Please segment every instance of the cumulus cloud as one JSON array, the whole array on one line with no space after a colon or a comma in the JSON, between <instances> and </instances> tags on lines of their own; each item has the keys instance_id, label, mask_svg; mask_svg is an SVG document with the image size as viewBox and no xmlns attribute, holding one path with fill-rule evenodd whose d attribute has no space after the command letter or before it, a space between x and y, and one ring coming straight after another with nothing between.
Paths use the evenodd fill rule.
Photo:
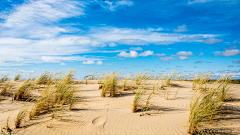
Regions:
<instances>
[{"instance_id":1,"label":"cumulus cloud","mask_svg":"<svg viewBox=\"0 0 240 135\"><path fill-rule=\"evenodd\" d=\"M97 60L96 65L103 65L103 62L102 61L98 61Z\"/></svg>"},{"instance_id":2,"label":"cumulus cloud","mask_svg":"<svg viewBox=\"0 0 240 135\"><path fill-rule=\"evenodd\" d=\"M188 60L188 57L186 56L179 56L179 59L184 60Z\"/></svg>"},{"instance_id":3,"label":"cumulus cloud","mask_svg":"<svg viewBox=\"0 0 240 135\"><path fill-rule=\"evenodd\" d=\"M86 60L88 61L83 61L82 64L95 64L95 62L91 60Z\"/></svg>"},{"instance_id":4,"label":"cumulus cloud","mask_svg":"<svg viewBox=\"0 0 240 135\"><path fill-rule=\"evenodd\" d=\"M190 51L189 52L185 51L180 51L175 54L179 56L181 55L182 56L190 56L194 54Z\"/></svg>"},{"instance_id":5,"label":"cumulus cloud","mask_svg":"<svg viewBox=\"0 0 240 135\"><path fill-rule=\"evenodd\" d=\"M147 45L149 44L145 41L140 39L121 39L118 41L120 44L131 45Z\"/></svg>"},{"instance_id":6,"label":"cumulus cloud","mask_svg":"<svg viewBox=\"0 0 240 135\"><path fill-rule=\"evenodd\" d=\"M230 65L227 67L234 67L234 65Z\"/></svg>"},{"instance_id":7,"label":"cumulus cloud","mask_svg":"<svg viewBox=\"0 0 240 135\"><path fill-rule=\"evenodd\" d=\"M144 57L155 54L152 52L154 51L148 51L150 50L146 51L145 51L138 55L140 56L144 56Z\"/></svg>"},{"instance_id":8,"label":"cumulus cloud","mask_svg":"<svg viewBox=\"0 0 240 135\"><path fill-rule=\"evenodd\" d=\"M137 53L139 52L133 51L132 50L128 53L124 51L123 51L119 54L118 55L119 57L134 58L141 56L145 57L151 55L155 54L152 52L154 51L148 51L150 50L146 51L143 52L139 54Z\"/></svg>"},{"instance_id":9,"label":"cumulus cloud","mask_svg":"<svg viewBox=\"0 0 240 135\"><path fill-rule=\"evenodd\" d=\"M173 60L175 58L171 57L161 57L159 58L163 61Z\"/></svg>"},{"instance_id":10,"label":"cumulus cloud","mask_svg":"<svg viewBox=\"0 0 240 135\"><path fill-rule=\"evenodd\" d=\"M173 30L175 32L184 32L189 30L186 28L186 25L181 25L183 26L178 26L178 28Z\"/></svg>"},{"instance_id":11,"label":"cumulus cloud","mask_svg":"<svg viewBox=\"0 0 240 135\"><path fill-rule=\"evenodd\" d=\"M130 51L130 53L128 53L124 51L123 51L119 54L118 55L118 56L123 57L135 58L138 57L138 53L135 51Z\"/></svg>"},{"instance_id":12,"label":"cumulus cloud","mask_svg":"<svg viewBox=\"0 0 240 135\"><path fill-rule=\"evenodd\" d=\"M226 50L222 52L217 51L215 52L214 53L215 56L227 56L225 57L235 56L240 54L240 50L236 49L231 49L233 50Z\"/></svg>"},{"instance_id":13,"label":"cumulus cloud","mask_svg":"<svg viewBox=\"0 0 240 135\"><path fill-rule=\"evenodd\" d=\"M140 47L131 47L130 50L134 50L138 51L139 50L144 50Z\"/></svg>"},{"instance_id":14,"label":"cumulus cloud","mask_svg":"<svg viewBox=\"0 0 240 135\"><path fill-rule=\"evenodd\" d=\"M219 43L223 41L223 39L219 39L211 38L212 39L207 39L203 41L203 43L208 44L212 44Z\"/></svg>"},{"instance_id":15,"label":"cumulus cloud","mask_svg":"<svg viewBox=\"0 0 240 135\"><path fill-rule=\"evenodd\" d=\"M117 46L117 44L112 42L113 43L109 43L109 47L113 47Z\"/></svg>"}]
</instances>

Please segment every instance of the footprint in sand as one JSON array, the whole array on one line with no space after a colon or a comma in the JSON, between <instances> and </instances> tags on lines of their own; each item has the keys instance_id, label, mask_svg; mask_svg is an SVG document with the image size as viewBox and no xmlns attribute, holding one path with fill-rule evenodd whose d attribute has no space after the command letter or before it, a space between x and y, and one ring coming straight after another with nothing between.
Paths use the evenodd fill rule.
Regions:
<instances>
[{"instance_id":1,"label":"footprint in sand","mask_svg":"<svg viewBox=\"0 0 240 135\"><path fill-rule=\"evenodd\" d=\"M105 124L106 120L106 118L104 117L99 117L95 118L92 122L93 125L97 126L101 126Z\"/></svg>"}]
</instances>

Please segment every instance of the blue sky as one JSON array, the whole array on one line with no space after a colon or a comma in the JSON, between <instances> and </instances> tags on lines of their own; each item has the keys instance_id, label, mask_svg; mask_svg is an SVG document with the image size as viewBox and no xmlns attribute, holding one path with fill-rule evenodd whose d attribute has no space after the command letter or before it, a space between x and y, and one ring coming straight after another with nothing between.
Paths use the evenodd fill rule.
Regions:
<instances>
[{"instance_id":1,"label":"blue sky","mask_svg":"<svg viewBox=\"0 0 240 135\"><path fill-rule=\"evenodd\" d=\"M75 0L0 0L0 74L10 73L11 77L15 75L19 72L38 75L47 70L67 71L69 69L76 68L77 72L77 78L81 78L89 72L96 71L100 73L113 70L120 71L127 73L136 73L147 69L153 73L169 70L178 69L178 72L186 73L205 72L211 71L215 74L220 74L226 71L233 72L236 76L240 76L240 0L152 0L148 1L142 0L89 0L85 1Z\"/></svg>"}]
</instances>

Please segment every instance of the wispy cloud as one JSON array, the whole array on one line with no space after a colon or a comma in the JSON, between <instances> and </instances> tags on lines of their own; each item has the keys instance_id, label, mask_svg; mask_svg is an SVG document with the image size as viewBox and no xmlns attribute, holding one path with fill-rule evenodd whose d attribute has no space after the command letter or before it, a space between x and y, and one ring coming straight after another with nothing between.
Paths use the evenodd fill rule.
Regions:
<instances>
[{"instance_id":1,"label":"wispy cloud","mask_svg":"<svg viewBox=\"0 0 240 135\"><path fill-rule=\"evenodd\" d=\"M173 60L175 58L171 57L160 57L159 59L163 61Z\"/></svg>"},{"instance_id":2,"label":"wispy cloud","mask_svg":"<svg viewBox=\"0 0 240 135\"><path fill-rule=\"evenodd\" d=\"M131 58L135 58L141 56L145 57L148 56L152 55L155 53L152 51L148 51L150 50L146 51L142 52L143 53L138 54L138 52L132 50L128 53L124 51L123 51L119 54L117 55L120 57Z\"/></svg>"},{"instance_id":3,"label":"wispy cloud","mask_svg":"<svg viewBox=\"0 0 240 135\"><path fill-rule=\"evenodd\" d=\"M203 43L208 44L212 44L219 43L223 41L223 39L219 39L211 38L212 39L207 39L203 41Z\"/></svg>"},{"instance_id":4,"label":"wispy cloud","mask_svg":"<svg viewBox=\"0 0 240 135\"><path fill-rule=\"evenodd\" d=\"M178 26L178 28L173 30L175 32L184 32L189 30L186 28L186 25L181 25L183 26Z\"/></svg>"},{"instance_id":5,"label":"wispy cloud","mask_svg":"<svg viewBox=\"0 0 240 135\"><path fill-rule=\"evenodd\" d=\"M96 2L100 4L103 8L108 9L112 11L114 11L118 8L120 8L128 6L132 6L134 3L132 1L128 0L121 0L113 2L112 1L104 0L105 1L99 0L95 0Z\"/></svg>"},{"instance_id":6,"label":"wispy cloud","mask_svg":"<svg viewBox=\"0 0 240 135\"><path fill-rule=\"evenodd\" d=\"M240 50L236 49L231 49L233 50L227 50L222 52L218 51L214 52L214 55L217 56L227 56L227 57L239 55L240 54Z\"/></svg>"}]
</instances>

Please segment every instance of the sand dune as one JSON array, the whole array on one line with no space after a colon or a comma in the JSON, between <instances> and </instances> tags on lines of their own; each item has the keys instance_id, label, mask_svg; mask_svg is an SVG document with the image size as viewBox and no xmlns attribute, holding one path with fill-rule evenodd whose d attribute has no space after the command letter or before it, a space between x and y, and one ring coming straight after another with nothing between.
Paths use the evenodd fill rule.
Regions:
<instances>
[{"instance_id":1,"label":"sand dune","mask_svg":"<svg viewBox=\"0 0 240 135\"><path fill-rule=\"evenodd\" d=\"M2 125L4 125L8 116L10 116L10 127L13 129L12 134L23 135L41 135L52 134L56 135L87 134L104 134L111 135L115 134L120 135L136 135L134 134L143 135L183 135L187 134L188 124L188 119L190 111L189 108L190 100L194 92L191 89L191 82L181 82L175 81L170 91L168 100L163 98L164 94L162 91L157 91L154 97L152 98L149 110L147 114L140 112L132 113L132 106L134 97L134 93L130 90L123 91L123 93L112 98L108 96L104 98L100 97L100 89L99 91L97 81L89 81L87 85L81 84L75 85L78 87L77 96L81 97L81 101L75 104L72 111L66 110L63 114L59 114L63 117L60 119L52 119L49 113L40 116L32 120L26 118L23 123L24 127L19 129L15 129L13 121L21 108L25 105L31 106L32 103L21 101L11 101L11 97L2 97L0 104L0 121ZM239 134L240 119L240 115L234 114L228 114L225 119L219 121L208 128L213 129L227 129L236 130ZM239 91L240 85L236 84L233 84L231 94L235 97L239 97ZM234 102L229 102L224 106L231 105L235 105L235 112L240 112L240 101L236 101ZM220 126L220 123L224 123L228 123ZM178 89L177 97L175 94ZM237 107L239 110L236 110Z\"/></svg>"}]
</instances>

